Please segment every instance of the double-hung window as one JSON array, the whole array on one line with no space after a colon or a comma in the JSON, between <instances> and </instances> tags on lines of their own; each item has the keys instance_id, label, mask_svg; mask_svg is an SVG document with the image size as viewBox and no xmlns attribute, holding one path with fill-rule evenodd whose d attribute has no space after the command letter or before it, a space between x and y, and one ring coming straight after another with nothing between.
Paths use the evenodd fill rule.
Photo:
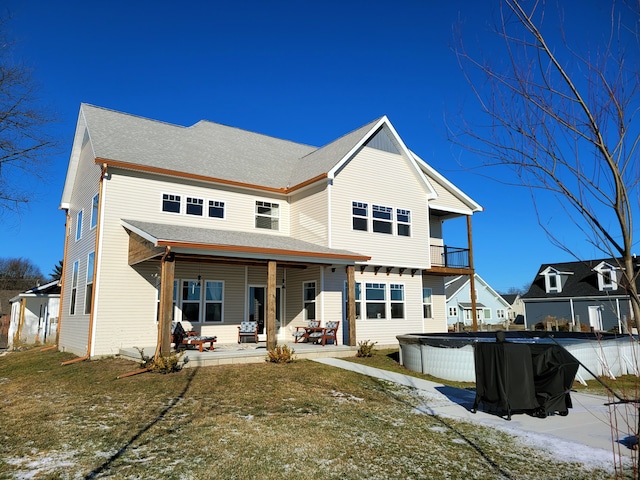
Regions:
<instances>
[{"instance_id":1,"label":"double-hung window","mask_svg":"<svg viewBox=\"0 0 640 480\"><path fill-rule=\"evenodd\" d=\"M70 315L75 315L76 302L77 296L78 279L79 271L79 261L75 261L73 265L72 276L72 285L70 303Z\"/></svg>"},{"instance_id":2,"label":"double-hung window","mask_svg":"<svg viewBox=\"0 0 640 480\"><path fill-rule=\"evenodd\" d=\"M90 314L92 305L93 279L94 275L94 268L95 252L91 252L88 256L87 263L86 281L85 296L85 303L84 314Z\"/></svg>"},{"instance_id":3,"label":"double-hung window","mask_svg":"<svg viewBox=\"0 0 640 480\"><path fill-rule=\"evenodd\" d=\"M391 318L393 319L404 318L405 304L404 285L400 284L390 284L390 296Z\"/></svg>"},{"instance_id":4,"label":"double-hung window","mask_svg":"<svg viewBox=\"0 0 640 480\"><path fill-rule=\"evenodd\" d=\"M353 230L368 231L368 204L359 202L352 202L352 213L353 221L352 219Z\"/></svg>"},{"instance_id":5,"label":"double-hung window","mask_svg":"<svg viewBox=\"0 0 640 480\"><path fill-rule=\"evenodd\" d=\"M393 234L393 229L392 208L378 205L372 205L373 225L373 231L378 233Z\"/></svg>"},{"instance_id":6,"label":"double-hung window","mask_svg":"<svg viewBox=\"0 0 640 480\"><path fill-rule=\"evenodd\" d=\"M386 284L382 283L365 283L366 318L370 319L379 318L386 318Z\"/></svg>"},{"instance_id":7,"label":"double-hung window","mask_svg":"<svg viewBox=\"0 0 640 480\"><path fill-rule=\"evenodd\" d=\"M505 310L503 309L497 309L496 311L496 315L498 319L503 320L505 319Z\"/></svg>"},{"instance_id":8,"label":"double-hung window","mask_svg":"<svg viewBox=\"0 0 640 480\"><path fill-rule=\"evenodd\" d=\"M397 229L397 234L400 236L411 236L411 215L409 210L403 209L396 209Z\"/></svg>"},{"instance_id":9,"label":"double-hung window","mask_svg":"<svg viewBox=\"0 0 640 480\"><path fill-rule=\"evenodd\" d=\"M274 230L279 230L279 205L280 204L262 201L256 201L255 212L255 227L260 228Z\"/></svg>"},{"instance_id":10,"label":"double-hung window","mask_svg":"<svg viewBox=\"0 0 640 480\"><path fill-rule=\"evenodd\" d=\"M303 307L305 314L305 320L307 321L316 320L316 284L315 280L310 282L303 282Z\"/></svg>"},{"instance_id":11,"label":"double-hung window","mask_svg":"<svg viewBox=\"0 0 640 480\"><path fill-rule=\"evenodd\" d=\"M223 283L220 281L205 281L205 316L204 321L209 322L222 322L223 302Z\"/></svg>"},{"instance_id":12,"label":"double-hung window","mask_svg":"<svg viewBox=\"0 0 640 480\"><path fill-rule=\"evenodd\" d=\"M167 194L163 194L162 211L166 212L175 213L180 213L181 205L181 196L179 195Z\"/></svg>"},{"instance_id":13,"label":"double-hung window","mask_svg":"<svg viewBox=\"0 0 640 480\"><path fill-rule=\"evenodd\" d=\"M428 319L433 318L432 307L432 288L422 288L423 304L423 318Z\"/></svg>"},{"instance_id":14,"label":"double-hung window","mask_svg":"<svg viewBox=\"0 0 640 480\"><path fill-rule=\"evenodd\" d=\"M457 306L450 306L448 309L448 316L457 318L458 316L458 310Z\"/></svg>"},{"instance_id":15,"label":"double-hung window","mask_svg":"<svg viewBox=\"0 0 640 480\"><path fill-rule=\"evenodd\" d=\"M203 216L203 208L204 203L203 199L199 198L191 197L186 197L186 214L188 215Z\"/></svg>"},{"instance_id":16,"label":"double-hung window","mask_svg":"<svg viewBox=\"0 0 640 480\"><path fill-rule=\"evenodd\" d=\"M92 209L90 223L90 228L92 229L96 227L98 218L98 201L99 197L97 193L93 198L92 201Z\"/></svg>"},{"instance_id":17,"label":"double-hung window","mask_svg":"<svg viewBox=\"0 0 640 480\"><path fill-rule=\"evenodd\" d=\"M75 240L77 241L81 239L82 235L83 214L83 213L82 209L77 213L76 226L76 231Z\"/></svg>"},{"instance_id":18,"label":"double-hung window","mask_svg":"<svg viewBox=\"0 0 640 480\"><path fill-rule=\"evenodd\" d=\"M225 206L224 202L218 201L209 200L208 205L208 216L212 218L224 218L224 206Z\"/></svg>"},{"instance_id":19,"label":"double-hung window","mask_svg":"<svg viewBox=\"0 0 640 480\"><path fill-rule=\"evenodd\" d=\"M182 305L181 303L182 317L182 321L196 322L200 322L200 311L201 289L201 282L196 280L183 280L182 285Z\"/></svg>"}]
</instances>

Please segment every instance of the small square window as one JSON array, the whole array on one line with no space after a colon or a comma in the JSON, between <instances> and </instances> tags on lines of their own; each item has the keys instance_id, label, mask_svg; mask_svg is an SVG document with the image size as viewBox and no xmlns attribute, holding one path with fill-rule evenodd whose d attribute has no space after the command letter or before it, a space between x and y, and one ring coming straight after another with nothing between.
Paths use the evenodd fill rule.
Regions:
<instances>
[{"instance_id":1,"label":"small square window","mask_svg":"<svg viewBox=\"0 0 640 480\"><path fill-rule=\"evenodd\" d=\"M180 213L181 201L181 195L163 194L162 211L166 212L175 213Z\"/></svg>"},{"instance_id":2,"label":"small square window","mask_svg":"<svg viewBox=\"0 0 640 480\"><path fill-rule=\"evenodd\" d=\"M204 205L203 199L191 197L187 197L186 202L186 212L188 215L203 216L203 203Z\"/></svg>"},{"instance_id":3,"label":"small square window","mask_svg":"<svg viewBox=\"0 0 640 480\"><path fill-rule=\"evenodd\" d=\"M208 216L212 218L224 218L224 206L225 206L224 202L216 201L211 201L211 199L208 203Z\"/></svg>"}]
</instances>

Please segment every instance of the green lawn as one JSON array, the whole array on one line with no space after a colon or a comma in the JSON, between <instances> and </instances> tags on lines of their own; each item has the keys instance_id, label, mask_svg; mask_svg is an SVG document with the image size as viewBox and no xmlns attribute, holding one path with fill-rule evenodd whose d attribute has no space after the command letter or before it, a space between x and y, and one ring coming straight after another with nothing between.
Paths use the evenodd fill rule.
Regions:
<instances>
[{"instance_id":1,"label":"green lawn","mask_svg":"<svg viewBox=\"0 0 640 480\"><path fill-rule=\"evenodd\" d=\"M280 365L271 363L186 369L174 374L147 373L116 380L116 376L135 369L138 364L120 359L106 359L61 366L61 362L73 357L67 354L36 349L0 356L0 478L69 479L83 478L244 479L397 479L417 478L544 479L611 478L606 472L586 470L582 465L555 462L548 452L533 450L502 433L474 425L416 413L416 407L425 404L412 391L372 378L309 361ZM370 362L394 362L392 357L377 355Z\"/></svg>"}]
</instances>

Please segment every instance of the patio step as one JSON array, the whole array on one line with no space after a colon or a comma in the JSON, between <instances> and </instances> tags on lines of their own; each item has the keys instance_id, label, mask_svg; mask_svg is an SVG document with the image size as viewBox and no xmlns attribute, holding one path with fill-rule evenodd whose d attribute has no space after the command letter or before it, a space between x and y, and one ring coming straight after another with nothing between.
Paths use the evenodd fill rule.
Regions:
<instances>
[{"instance_id":1,"label":"patio step","mask_svg":"<svg viewBox=\"0 0 640 480\"><path fill-rule=\"evenodd\" d=\"M214 351L210 352L206 351L200 352L196 349L187 349L183 355L182 360L184 368L237 364L258 363L264 363L268 352L264 341L257 344L224 344L216 345ZM304 343L288 343L288 347L294 350L295 359L339 358L354 357L359 347L354 347L342 345L328 345L324 346ZM136 349L122 348L119 356L140 362L140 354ZM156 347L146 347L144 352L154 352Z\"/></svg>"}]
</instances>

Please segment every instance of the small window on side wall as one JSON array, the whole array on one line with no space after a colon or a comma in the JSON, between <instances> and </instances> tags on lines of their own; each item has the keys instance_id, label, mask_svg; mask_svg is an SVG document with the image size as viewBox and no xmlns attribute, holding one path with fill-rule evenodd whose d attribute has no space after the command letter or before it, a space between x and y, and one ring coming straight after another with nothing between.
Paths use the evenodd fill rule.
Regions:
<instances>
[{"instance_id":1,"label":"small window on side wall","mask_svg":"<svg viewBox=\"0 0 640 480\"><path fill-rule=\"evenodd\" d=\"M352 219L353 230L368 231L368 204L359 202L352 202L352 213L353 221Z\"/></svg>"},{"instance_id":2,"label":"small window on side wall","mask_svg":"<svg viewBox=\"0 0 640 480\"><path fill-rule=\"evenodd\" d=\"M76 231L75 240L77 241L81 239L82 235L83 214L83 210L80 210L77 215L76 226Z\"/></svg>"},{"instance_id":3,"label":"small window on side wall","mask_svg":"<svg viewBox=\"0 0 640 480\"><path fill-rule=\"evenodd\" d=\"M279 205L280 204L262 201L256 201L255 214L255 227L264 229L279 230Z\"/></svg>"},{"instance_id":4,"label":"small window on side wall","mask_svg":"<svg viewBox=\"0 0 640 480\"><path fill-rule=\"evenodd\" d=\"M224 202L218 201L214 201L210 200L208 203L208 216L212 218L224 218L224 209L225 205Z\"/></svg>"},{"instance_id":5,"label":"small window on side wall","mask_svg":"<svg viewBox=\"0 0 640 480\"><path fill-rule=\"evenodd\" d=\"M167 194L163 194L162 211L172 213L180 213L181 201L181 196L179 195Z\"/></svg>"},{"instance_id":6,"label":"small window on side wall","mask_svg":"<svg viewBox=\"0 0 640 480\"><path fill-rule=\"evenodd\" d=\"M203 199L191 197L186 197L186 214L189 215L199 216L203 216L204 203Z\"/></svg>"}]
</instances>

